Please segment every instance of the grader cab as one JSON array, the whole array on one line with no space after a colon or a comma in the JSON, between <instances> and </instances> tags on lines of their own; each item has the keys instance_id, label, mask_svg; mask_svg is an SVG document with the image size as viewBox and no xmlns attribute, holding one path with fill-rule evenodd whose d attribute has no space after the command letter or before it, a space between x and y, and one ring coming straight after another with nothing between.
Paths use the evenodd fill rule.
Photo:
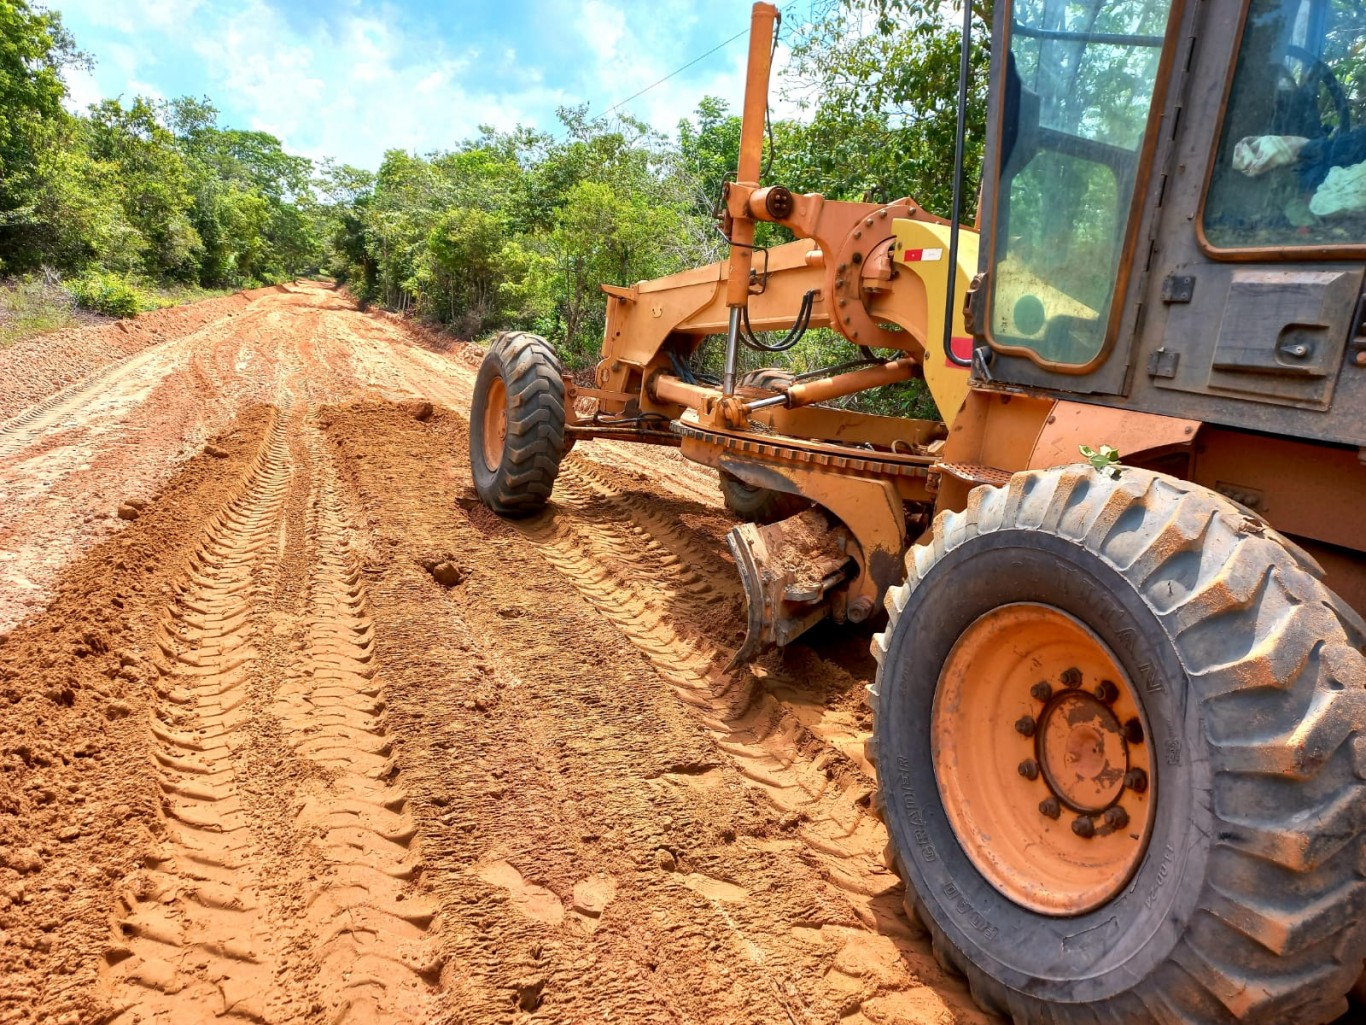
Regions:
<instances>
[{"instance_id":1,"label":"grader cab","mask_svg":"<svg viewBox=\"0 0 1366 1025\"><path fill-rule=\"evenodd\" d=\"M1366 66L1361 56L1366 0L996 0L979 233L905 199L886 204L840 203L757 180L775 9L755 4L739 166L723 197L729 261L630 286L607 285L608 323L593 388L576 387L540 338L508 334L491 347L478 379L471 418L473 478L484 501L501 514L529 515L545 505L567 446L598 437L670 445L717 470L729 504L749 517L728 538L750 607L738 664L824 620L879 623L870 756L879 769L878 802L912 909L984 1008L1023 1023L1323 1023L1343 1014L1366 955L1366 543L1360 508L1366 493ZM830 327L850 342L848 362L814 375L738 371L741 346L781 352L813 327ZM944 422L880 417L836 407L829 400L914 377L927 382ZM715 382L693 369L698 346L724 334L725 369ZM756 250L756 221L786 226L799 241ZM1120 462L1080 453L1116 449Z\"/></svg>"}]
</instances>

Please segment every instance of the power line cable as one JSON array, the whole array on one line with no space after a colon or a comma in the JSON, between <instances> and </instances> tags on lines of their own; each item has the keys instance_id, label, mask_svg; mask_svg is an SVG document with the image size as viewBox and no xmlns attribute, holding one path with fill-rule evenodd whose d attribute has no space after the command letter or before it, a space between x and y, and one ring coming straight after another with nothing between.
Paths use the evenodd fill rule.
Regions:
<instances>
[{"instance_id":1,"label":"power line cable","mask_svg":"<svg viewBox=\"0 0 1366 1025\"><path fill-rule=\"evenodd\" d=\"M598 118L604 118L614 111L640 97L658 86L663 84L726 46L730 43L746 35L750 29L746 28L732 36L655 82L629 97L606 109Z\"/></svg>"},{"instance_id":2,"label":"power line cable","mask_svg":"<svg viewBox=\"0 0 1366 1025\"><path fill-rule=\"evenodd\" d=\"M747 35L750 30L746 28L716 45L704 53L694 58L657 81L649 85L632 95L608 108L594 120L601 120L613 112L668 81L715 53L736 40ZM779 11L780 16L795 7L801 0L793 0ZM777 38L775 34L775 52Z\"/></svg>"}]
</instances>

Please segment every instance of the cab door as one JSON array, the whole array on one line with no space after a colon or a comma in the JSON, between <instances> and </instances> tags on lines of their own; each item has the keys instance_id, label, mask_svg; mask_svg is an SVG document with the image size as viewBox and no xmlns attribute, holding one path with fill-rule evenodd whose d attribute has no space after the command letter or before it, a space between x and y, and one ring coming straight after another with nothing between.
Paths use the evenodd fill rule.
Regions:
<instances>
[{"instance_id":1,"label":"cab door","mask_svg":"<svg viewBox=\"0 0 1366 1025\"><path fill-rule=\"evenodd\" d=\"M1366 374L1347 354L1363 351L1359 335L1366 234L1366 64L1360 48L1366 25L1364 0L1246 0L1217 6L1198 33L1195 55L1200 71L1193 81L1167 182L1168 198L1155 233L1143 361L1135 387L1153 405L1221 423L1331 441L1358 441ZM1354 399L1344 407L1335 402L1344 387Z\"/></svg>"},{"instance_id":2,"label":"cab door","mask_svg":"<svg viewBox=\"0 0 1366 1025\"><path fill-rule=\"evenodd\" d=\"M1122 328L1126 290L1134 277L1134 257L1140 242L1140 217L1148 190L1164 83L1169 80L1175 19L1172 0L1118 3L1108 0L1009 0L996 5L994 53L992 105L983 194L985 219L984 276L970 303L975 332L989 343L993 356L989 373L993 380L1083 393L1122 394L1130 356L1129 332Z\"/></svg>"}]
</instances>

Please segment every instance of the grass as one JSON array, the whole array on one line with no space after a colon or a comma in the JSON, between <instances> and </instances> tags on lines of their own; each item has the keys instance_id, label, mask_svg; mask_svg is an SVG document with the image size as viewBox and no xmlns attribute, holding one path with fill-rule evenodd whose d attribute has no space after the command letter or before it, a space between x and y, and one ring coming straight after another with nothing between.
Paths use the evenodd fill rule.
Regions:
<instances>
[{"instance_id":1,"label":"grass","mask_svg":"<svg viewBox=\"0 0 1366 1025\"><path fill-rule=\"evenodd\" d=\"M161 285L149 285L143 284L138 287L144 301L143 311L173 307L230 295L239 290L238 288L207 289L196 285L179 284Z\"/></svg>"},{"instance_id":2,"label":"grass","mask_svg":"<svg viewBox=\"0 0 1366 1025\"><path fill-rule=\"evenodd\" d=\"M79 322L73 297L59 285L40 279L29 278L0 282L0 347L5 347L23 338L73 326Z\"/></svg>"},{"instance_id":3,"label":"grass","mask_svg":"<svg viewBox=\"0 0 1366 1025\"><path fill-rule=\"evenodd\" d=\"M105 317L79 307L71 286L76 283L65 284L54 274L0 280L0 349L24 338L86 324L106 322ZM144 282L126 282L136 297L136 312L146 312L230 295L238 289L207 289L192 285L176 284L163 285Z\"/></svg>"}]
</instances>

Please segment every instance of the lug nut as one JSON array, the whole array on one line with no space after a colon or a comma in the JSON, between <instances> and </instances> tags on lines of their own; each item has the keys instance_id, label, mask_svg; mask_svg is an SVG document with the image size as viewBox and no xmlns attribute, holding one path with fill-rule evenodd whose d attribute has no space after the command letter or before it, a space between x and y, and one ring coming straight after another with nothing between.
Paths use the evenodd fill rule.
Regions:
<instances>
[{"instance_id":1,"label":"lug nut","mask_svg":"<svg viewBox=\"0 0 1366 1025\"><path fill-rule=\"evenodd\" d=\"M1123 779L1124 786L1136 793L1142 793L1147 790L1149 781L1147 773L1142 768L1133 768L1126 772Z\"/></svg>"},{"instance_id":2,"label":"lug nut","mask_svg":"<svg viewBox=\"0 0 1366 1025\"><path fill-rule=\"evenodd\" d=\"M1141 722L1136 718L1131 718L1123 724L1123 734L1124 738L1128 743L1135 744L1141 744L1144 740L1144 732Z\"/></svg>"},{"instance_id":3,"label":"lug nut","mask_svg":"<svg viewBox=\"0 0 1366 1025\"><path fill-rule=\"evenodd\" d=\"M1038 807L1039 811L1048 818L1056 820L1060 817L1061 808L1058 800L1051 796L1041 801Z\"/></svg>"},{"instance_id":4,"label":"lug nut","mask_svg":"<svg viewBox=\"0 0 1366 1025\"><path fill-rule=\"evenodd\" d=\"M1015 728L1017 732L1026 737L1032 737L1036 729L1036 721L1031 715L1024 715L1017 720L1015 724Z\"/></svg>"},{"instance_id":5,"label":"lug nut","mask_svg":"<svg viewBox=\"0 0 1366 1025\"><path fill-rule=\"evenodd\" d=\"M1125 809L1119 806L1112 806L1106 810L1103 817L1106 825L1116 831L1124 829L1129 823L1129 817Z\"/></svg>"},{"instance_id":6,"label":"lug nut","mask_svg":"<svg viewBox=\"0 0 1366 1025\"><path fill-rule=\"evenodd\" d=\"M1118 698L1119 694L1118 687L1111 681L1107 680L1103 680L1095 687L1095 695L1101 701L1107 704L1111 704Z\"/></svg>"},{"instance_id":7,"label":"lug nut","mask_svg":"<svg viewBox=\"0 0 1366 1025\"><path fill-rule=\"evenodd\" d=\"M1020 775L1032 781L1038 778L1040 770L1038 762L1033 759L1027 759L1020 762L1018 766L1018 771Z\"/></svg>"},{"instance_id":8,"label":"lug nut","mask_svg":"<svg viewBox=\"0 0 1366 1025\"><path fill-rule=\"evenodd\" d=\"M1052 697L1052 686L1046 681L1040 681L1032 686L1030 692L1032 697L1038 701L1046 703Z\"/></svg>"},{"instance_id":9,"label":"lug nut","mask_svg":"<svg viewBox=\"0 0 1366 1025\"><path fill-rule=\"evenodd\" d=\"M1095 827L1093 819L1087 815L1080 815L1072 823L1072 831L1080 837L1088 839L1093 837L1095 833Z\"/></svg>"},{"instance_id":10,"label":"lug nut","mask_svg":"<svg viewBox=\"0 0 1366 1025\"><path fill-rule=\"evenodd\" d=\"M1075 688L1080 687L1082 680L1082 676L1081 672L1078 668L1072 667L1063 671L1060 678L1062 684L1064 688Z\"/></svg>"}]
</instances>

